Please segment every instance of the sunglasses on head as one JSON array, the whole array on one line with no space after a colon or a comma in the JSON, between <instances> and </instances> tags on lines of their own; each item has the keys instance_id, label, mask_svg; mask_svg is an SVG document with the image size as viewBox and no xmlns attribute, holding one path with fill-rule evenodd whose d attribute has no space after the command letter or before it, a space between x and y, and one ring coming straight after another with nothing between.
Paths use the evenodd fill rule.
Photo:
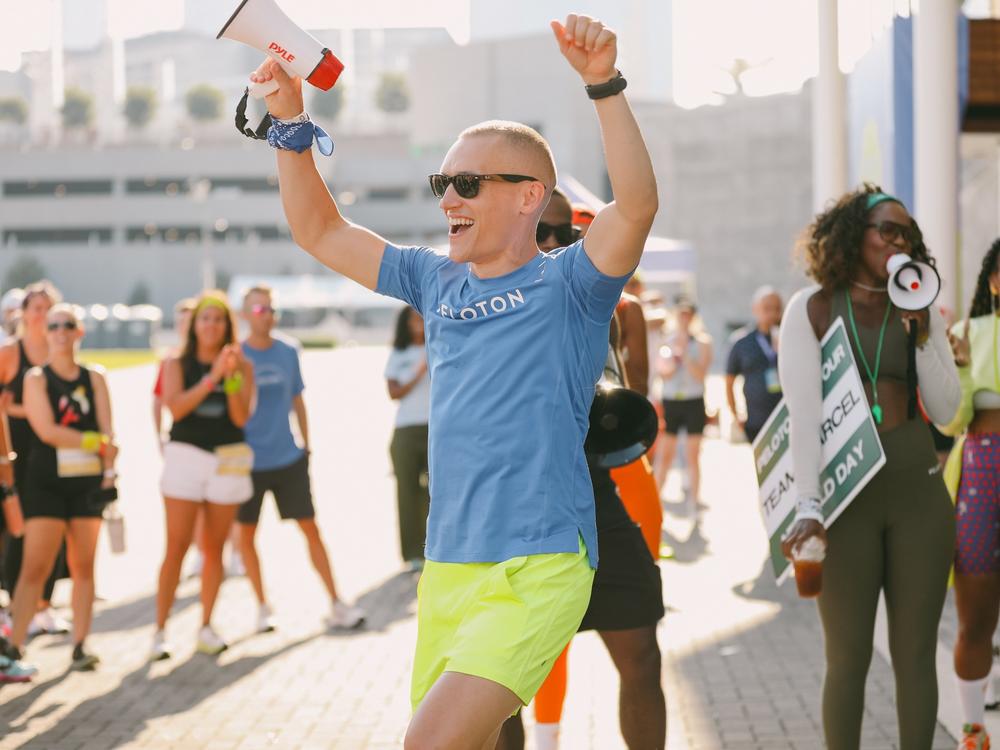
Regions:
<instances>
[{"instance_id":1,"label":"sunglasses on head","mask_svg":"<svg viewBox=\"0 0 1000 750\"><path fill-rule=\"evenodd\" d=\"M272 314L276 313L276 308L270 305L258 304L254 304L251 309L253 314L256 315Z\"/></svg>"},{"instance_id":2,"label":"sunglasses on head","mask_svg":"<svg viewBox=\"0 0 1000 750\"><path fill-rule=\"evenodd\" d=\"M883 220L877 223L870 223L866 224L866 228L875 228L883 241L894 244L901 238L911 247L916 247L922 244L922 235L919 229L914 225L906 226L890 220Z\"/></svg>"},{"instance_id":3,"label":"sunglasses on head","mask_svg":"<svg viewBox=\"0 0 1000 750\"><path fill-rule=\"evenodd\" d=\"M536 178L524 175L508 174L460 174L451 176L440 173L436 173L428 176L431 189L435 197L443 198L449 185L453 185L457 194L464 199L474 198L478 195L481 181L499 181L515 183L526 181L540 181Z\"/></svg>"},{"instance_id":4,"label":"sunglasses on head","mask_svg":"<svg viewBox=\"0 0 1000 750\"><path fill-rule=\"evenodd\" d=\"M47 323L47 330L51 332L57 331L61 329L67 331L76 331L78 327L77 321L67 320L68 321L54 322Z\"/></svg>"},{"instance_id":5,"label":"sunglasses on head","mask_svg":"<svg viewBox=\"0 0 1000 750\"><path fill-rule=\"evenodd\" d=\"M580 229L570 223L558 224L548 224L543 222L539 222L536 229L536 242L541 245L548 239L550 235L554 234L557 242L562 246L566 246L576 241L580 235Z\"/></svg>"}]
</instances>

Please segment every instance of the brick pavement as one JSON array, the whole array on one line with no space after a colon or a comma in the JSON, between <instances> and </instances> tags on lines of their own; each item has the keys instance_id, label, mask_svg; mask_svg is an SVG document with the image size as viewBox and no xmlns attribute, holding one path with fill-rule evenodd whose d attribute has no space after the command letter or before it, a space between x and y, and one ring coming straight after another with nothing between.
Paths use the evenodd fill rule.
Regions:
<instances>
[{"instance_id":1,"label":"brick pavement","mask_svg":"<svg viewBox=\"0 0 1000 750\"><path fill-rule=\"evenodd\" d=\"M327 632L319 625L326 606L294 526L279 524L272 508L266 508L260 531L266 579L281 627L273 634L250 636L255 611L248 583L238 578L224 583L217 610L218 629L234 643L218 660L192 652L199 615L196 580L183 583L168 632L179 650L171 661L149 664L144 660L152 632L154 580L162 549L162 513L156 489L159 461L145 414L152 374L148 368L113 375L112 387L119 433L124 438L122 491L129 525L129 553L117 559L102 548L98 574L99 604L91 646L105 660L96 674L66 673L69 653L66 637L45 636L30 644L29 653L42 669L38 682L0 690L0 750L108 748L339 748L357 750L399 747L407 719L407 687L414 629L415 579L398 571L393 494L387 451L392 412L380 377L386 350L358 349L306 355L305 372L316 456L313 469L320 525L329 544L340 587L370 611L369 628L349 634ZM747 448L710 439L704 448L704 494L710 507L693 519L679 504L668 503L664 536L677 550L677 560L662 565L669 612L660 629L670 721L668 747L677 750L734 748L820 749L819 686L823 666L819 630L813 605L799 601L789 587L779 591L763 566L764 536L754 500L752 462ZM617 728L617 676L597 636L586 633L575 640L570 653L570 689L564 717L564 749L609 750L624 747ZM891 674L884 660L876 656L869 679L863 748L874 750L897 747ZM954 741L940 730L933 749L954 748ZM56 595L67 601L63 583Z\"/></svg>"}]
</instances>

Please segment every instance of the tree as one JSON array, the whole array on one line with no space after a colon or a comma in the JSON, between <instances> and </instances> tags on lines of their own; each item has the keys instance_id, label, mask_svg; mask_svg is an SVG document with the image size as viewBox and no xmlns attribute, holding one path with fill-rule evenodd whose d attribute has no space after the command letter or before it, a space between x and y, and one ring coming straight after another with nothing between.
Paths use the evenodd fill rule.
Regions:
<instances>
[{"instance_id":1,"label":"tree","mask_svg":"<svg viewBox=\"0 0 1000 750\"><path fill-rule=\"evenodd\" d=\"M134 86L127 89L123 113L130 127L137 129L142 129L153 119L157 106L157 98L156 91L150 87L142 86Z\"/></svg>"},{"instance_id":2,"label":"tree","mask_svg":"<svg viewBox=\"0 0 1000 750\"><path fill-rule=\"evenodd\" d=\"M406 111L409 107L409 94L405 77L402 73L386 72L382 76L376 91L376 106L385 113L397 113Z\"/></svg>"},{"instance_id":3,"label":"tree","mask_svg":"<svg viewBox=\"0 0 1000 750\"><path fill-rule=\"evenodd\" d=\"M82 90L74 88L66 88L62 113L63 124L67 129L82 128L90 125L94 115L94 104L93 97L88 93Z\"/></svg>"},{"instance_id":4,"label":"tree","mask_svg":"<svg viewBox=\"0 0 1000 750\"><path fill-rule=\"evenodd\" d=\"M221 117L224 104L224 95L220 90L208 84L200 84L193 87L187 92L186 103L188 114L197 121L211 121Z\"/></svg>"},{"instance_id":5,"label":"tree","mask_svg":"<svg viewBox=\"0 0 1000 750\"><path fill-rule=\"evenodd\" d=\"M139 281L132 289L127 300L127 304L131 306L136 305L149 304L151 301L151 292L149 286L143 281Z\"/></svg>"},{"instance_id":6,"label":"tree","mask_svg":"<svg viewBox=\"0 0 1000 750\"><path fill-rule=\"evenodd\" d=\"M312 113L328 121L334 121L342 110L344 102L344 90L343 85L338 85L326 92L318 90L312 98L310 109Z\"/></svg>"},{"instance_id":7,"label":"tree","mask_svg":"<svg viewBox=\"0 0 1000 750\"><path fill-rule=\"evenodd\" d=\"M19 125L23 124L27 121L28 113L28 106L24 99L20 97L10 97L8 98L0 98L0 122L7 121Z\"/></svg>"},{"instance_id":8,"label":"tree","mask_svg":"<svg viewBox=\"0 0 1000 750\"><path fill-rule=\"evenodd\" d=\"M3 289L23 288L30 284L38 281L47 277L46 269L36 258L26 254L18 256L9 267L3 281Z\"/></svg>"}]
</instances>

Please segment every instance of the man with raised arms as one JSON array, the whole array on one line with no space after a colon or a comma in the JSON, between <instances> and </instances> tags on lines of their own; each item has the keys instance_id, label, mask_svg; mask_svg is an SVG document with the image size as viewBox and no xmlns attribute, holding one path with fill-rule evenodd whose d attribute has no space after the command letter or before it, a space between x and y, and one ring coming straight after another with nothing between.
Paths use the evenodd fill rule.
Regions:
<instances>
[{"instance_id":1,"label":"man with raised arms","mask_svg":"<svg viewBox=\"0 0 1000 750\"><path fill-rule=\"evenodd\" d=\"M512 122L484 122L462 132L429 182L450 227L447 256L422 247L399 247L342 217L299 134L311 126L303 112L301 81L289 79L273 61L266 61L251 78L259 82L276 79L281 88L267 98L278 159L281 197L295 241L324 264L373 290L407 301L425 318L431 388L430 449L431 502L424 572L420 582L417 641L411 695L414 712L405 740L405 748L493 748L503 720L529 701L581 621L587 607L597 556L594 501L583 445L594 388L606 359L609 323L625 282L637 265L657 207L657 190L649 155L624 94L625 82L616 68L616 34L595 19L573 15L551 26L560 52L581 77L596 107L614 201L599 212L586 238L557 253L542 255L535 240L536 227L557 180L549 145L531 128Z\"/></svg>"}]
</instances>

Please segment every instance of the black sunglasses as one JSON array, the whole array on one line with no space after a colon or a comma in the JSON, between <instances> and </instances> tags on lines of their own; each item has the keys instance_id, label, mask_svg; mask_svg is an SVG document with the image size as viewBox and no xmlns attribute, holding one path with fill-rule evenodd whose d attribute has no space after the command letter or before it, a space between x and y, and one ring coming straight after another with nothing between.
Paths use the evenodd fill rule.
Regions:
<instances>
[{"instance_id":1,"label":"black sunglasses","mask_svg":"<svg viewBox=\"0 0 1000 750\"><path fill-rule=\"evenodd\" d=\"M576 241L580 235L580 229L574 226L570 223L558 224L555 225L539 222L536 229L536 242L542 245L553 233L558 244L564 247Z\"/></svg>"},{"instance_id":2,"label":"black sunglasses","mask_svg":"<svg viewBox=\"0 0 1000 750\"><path fill-rule=\"evenodd\" d=\"M526 181L540 181L536 178L524 175L508 174L460 174L452 176L439 173L428 175L431 190L435 197L439 198L443 197L449 185L453 185L458 195L464 199L472 199L478 195L481 181L500 181L516 183Z\"/></svg>"},{"instance_id":3,"label":"black sunglasses","mask_svg":"<svg viewBox=\"0 0 1000 750\"><path fill-rule=\"evenodd\" d=\"M882 240L888 243L894 244L901 238L911 247L916 247L922 244L922 234L915 224L906 226L890 220L884 220L877 223L870 223L866 224L866 228L875 228Z\"/></svg>"},{"instance_id":4,"label":"black sunglasses","mask_svg":"<svg viewBox=\"0 0 1000 750\"><path fill-rule=\"evenodd\" d=\"M70 320L66 321L47 323L47 331L53 332L62 329L68 331L73 331L77 330L78 326L77 322Z\"/></svg>"}]
</instances>

